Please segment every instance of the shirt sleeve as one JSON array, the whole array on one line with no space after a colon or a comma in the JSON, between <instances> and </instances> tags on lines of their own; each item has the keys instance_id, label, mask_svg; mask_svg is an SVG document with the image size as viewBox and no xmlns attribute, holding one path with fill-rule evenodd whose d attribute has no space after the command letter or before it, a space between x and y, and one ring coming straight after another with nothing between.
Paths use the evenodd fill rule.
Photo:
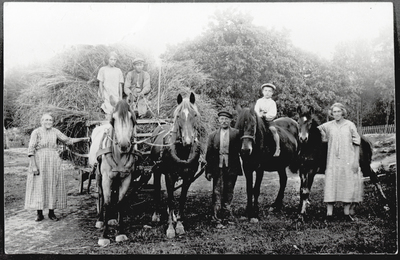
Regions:
<instances>
[{"instance_id":1,"label":"shirt sleeve","mask_svg":"<svg viewBox=\"0 0 400 260\"><path fill-rule=\"evenodd\" d=\"M268 106L268 110L266 114L265 115L265 116L267 120L267 121L271 121L274 120L277 114L277 107L275 101L271 100L273 102L270 102Z\"/></svg>"},{"instance_id":2,"label":"shirt sleeve","mask_svg":"<svg viewBox=\"0 0 400 260\"><path fill-rule=\"evenodd\" d=\"M125 82L124 85L124 91L126 95L129 95L131 93L130 86L131 88L131 83L132 73L130 72L128 72L126 76Z\"/></svg>"},{"instance_id":3,"label":"shirt sleeve","mask_svg":"<svg viewBox=\"0 0 400 260\"><path fill-rule=\"evenodd\" d=\"M72 144L71 142L71 138L70 138L57 129L54 128L57 138L58 139L63 142L67 144Z\"/></svg>"},{"instance_id":4,"label":"shirt sleeve","mask_svg":"<svg viewBox=\"0 0 400 260\"><path fill-rule=\"evenodd\" d=\"M35 155L37 145L39 140L38 135L38 131L36 130L34 130L31 135L28 148L28 157L31 156Z\"/></svg>"},{"instance_id":5,"label":"shirt sleeve","mask_svg":"<svg viewBox=\"0 0 400 260\"><path fill-rule=\"evenodd\" d=\"M321 134L322 142L328 142L327 134L327 130L326 123L323 124L317 127L320 130Z\"/></svg>"},{"instance_id":6,"label":"shirt sleeve","mask_svg":"<svg viewBox=\"0 0 400 260\"><path fill-rule=\"evenodd\" d=\"M150 76L148 72L144 72L143 78L144 76L143 88L141 92L141 94L145 95L149 93L151 89L150 82Z\"/></svg>"},{"instance_id":7,"label":"shirt sleeve","mask_svg":"<svg viewBox=\"0 0 400 260\"><path fill-rule=\"evenodd\" d=\"M123 74L121 69L119 69L119 83L124 83L124 81Z\"/></svg>"},{"instance_id":8,"label":"shirt sleeve","mask_svg":"<svg viewBox=\"0 0 400 260\"><path fill-rule=\"evenodd\" d=\"M254 108L255 111L258 117L261 117L262 115L260 109L260 100L261 99L257 100L255 105Z\"/></svg>"},{"instance_id":9,"label":"shirt sleeve","mask_svg":"<svg viewBox=\"0 0 400 260\"><path fill-rule=\"evenodd\" d=\"M351 122L350 127L350 129L352 137L352 143L355 145L360 145L361 141L361 138L357 131L357 129L354 123Z\"/></svg>"},{"instance_id":10,"label":"shirt sleeve","mask_svg":"<svg viewBox=\"0 0 400 260\"><path fill-rule=\"evenodd\" d=\"M104 82L104 67L100 68L100 69L98 73L97 80L102 81L100 82Z\"/></svg>"}]
</instances>

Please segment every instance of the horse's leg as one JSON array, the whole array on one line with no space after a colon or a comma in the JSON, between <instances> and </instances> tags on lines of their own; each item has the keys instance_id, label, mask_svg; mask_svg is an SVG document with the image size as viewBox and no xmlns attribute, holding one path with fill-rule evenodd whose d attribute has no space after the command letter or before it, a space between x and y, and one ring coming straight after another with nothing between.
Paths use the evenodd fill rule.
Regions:
<instances>
[{"instance_id":1,"label":"horse's leg","mask_svg":"<svg viewBox=\"0 0 400 260\"><path fill-rule=\"evenodd\" d=\"M108 233L107 235L108 229L109 223L108 223L111 200L112 191L111 186L112 188L112 180L106 176L103 176L102 181L103 199L104 221L104 227L103 232L101 237L99 238L98 243L101 246L106 246L110 244L110 240L108 238ZM102 170L103 174L106 171Z\"/></svg>"},{"instance_id":2,"label":"horse's leg","mask_svg":"<svg viewBox=\"0 0 400 260\"><path fill-rule=\"evenodd\" d=\"M253 191L254 195L254 218L258 220L257 221L258 223L259 207L258 200L260 193L261 183L263 178L264 172L264 171L260 166L260 168L256 170L256 178Z\"/></svg>"},{"instance_id":3,"label":"horse's leg","mask_svg":"<svg viewBox=\"0 0 400 260\"><path fill-rule=\"evenodd\" d=\"M121 181L121 185L119 189L119 193L118 202L116 207L117 211L119 214L119 225L118 232L116 238L116 242L119 242L128 240L127 236L124 234L124 230L123 211L124 213L123 205L125 205L126 199L125 200L125 195L128 190L131 180L131 176L130 174Z\"/></svg>"},{"instance_id":4,"label":"horse's leg","mask_svg":"<svg viewBox=\"0 0 400 260\"><path fill-rule=\"evenodd\" d=\"M271 206L270 209L270 211L276 210L280 210L282 208L283 202L284 192L286 187L287 181L287 176L286 172L285 167L282 167L282 168L278 170L280 185L279 191L275 201Z\"/></svg>"},{"instance_id":5,"label":"horse's leg","mask_svg":"<svg viewBox=\"0 0 400 260\"><path fill-rule=\"evenodd\" d=\"M378 190L384 202L384 208L385 210L389 210L388 201L386 196L383 191L382 187L378 179L375 171L368 165L363 165L362 162L360 166L362 173L366 176L370 176L370 179L371 181L375 186Z\"/></svg>"},{"instance_id":6,"label":"horse's leg","mask_svg":"<svg viewBox=\"0 0 400 260\"><path fill-rule=\"evenodd\" d=\"M248 169L243 172L245 172L246 182L247 204L246 207L246 213L248 218L253 218L254 214L253 209L253 171Z\"/></svg>"},{"instance_id":7,"label":"horse's leg","mask_svg":"<svg viewBox=\"0 0 400 260\"><path fill-rule=\"evenodd\" d=\"M174 186L175 182L173 178L172 174L165 174L165 179L168 196L167 200L168 222L168 227L166 232L167 238L174 238L175 236L175 230L173 224L176 218L174 212Z\"/></svg>"},{"instance_id":8,"label":"horse's leg","mask_svg":"<svg viewBox=\"0 0 400 260\"><path fill-rule=\"evenodd\" d=\"M104 196L102 186L102 175L98 172L96 175L96 182L98 193L97 203L98 207L97 206L98 214L98 218L96 222L95 227L100 229L104 227Z\"/></svg>"},{"instance_id":9,"label":"horse's leg","mask_svg":"<svg viewBox=\"0 0 400 260\"><path fill-rule=\"evenodd\" d=\"M300 205L299 207L300 217L302 220L307 211L307 208L310 203L309 197L310 195L311 189L317 169L315 168L309 168L305 169L300 169L300 177L301 181L300 192Z\"/></svg>"},{"instance_id":10,"label":"horse's leg","mask_svg":"<svg viewBox=\"0 0 400 260\"><path fill-rule=\"evenodd\" d=\"M154 194L155 210L152 216L152 222L160 222L160 214L161 196L161 173L159 170L155 170L153 173L154 187Z\"/></svg>"},{"instance_id":11,"label":"horse's leg","mask_svg":"<svg viewBox=\"0 0 400 260\"><path fill-rule=\"evenodd\" d=\"M191 184L189 176L185 176L187 177L183 180L183 184L181 190L179 205L179 214L177 218L176 233L177 235L181 235L185 233L184 226L183 227L184 216L185 202L186 204L188 190Z\"/></svg>"}]
</instances>

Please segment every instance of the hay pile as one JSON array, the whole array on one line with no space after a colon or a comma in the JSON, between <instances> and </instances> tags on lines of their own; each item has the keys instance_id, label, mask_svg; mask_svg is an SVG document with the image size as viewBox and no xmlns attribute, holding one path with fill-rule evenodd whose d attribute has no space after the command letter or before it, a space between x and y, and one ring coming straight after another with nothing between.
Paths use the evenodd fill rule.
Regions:
<instances>
[{"instance_id":1,"label":"hay pile","mask_svg":"<svg viewBox=\"0 0 400 260\"><path fill-rule=\"evenodd\" d=\"M210 80L208 76L199 70L192 61L186 61L182 62L164 62L162 67L161 78L159 104L160 115L158 115L158 85L153 86L153 98L151 103L150 101L150 110L154 113L153 117L166 118L173 118L173 113L177 105L177 98L178 94L181 94L183 98L188 97L193 91L196 99L195 103L199 110L201 116L200 121L200 133L199 140L202 145L202 150L205 150L207 142L208 134L215 130L217 113L214 101L210 99L205 95L199 94L200 86L204 86Z\"/></svg>"},{"instance_id":2,"label":"hay pile","mask_svg":"<svg viewBox=\"0 0 400 260\"><path fill-rule=\"evenodd\" d=\"M70 137L81 137L86 136L86 120L104 120L100 107L102 102L97 94L98 88L97 74L99 69L106 64L105 57L111 51L115 51L120 56L116 65L123 71L124 77L132 68L132 60L139 56L145 58L147 65L144 69L150 73L152 90L149 96L149 105L154 117L165 118L171 118L173 111L177 104L176 99L179 92L184 97L195 91L196 101L202 116L201 142L205 145L207 136L216 126L215 118L217 113L211 101L202 95L196 93L199 87L207 83L210 79L197 68L193 62L172 62L164 61L162 67L160 90L160 113L158 115L158 82L159 68L155 66L155 61L144 54L138 52L133 48L125 45L97 46L82 45L73 47L56 56L47 64L39 68L33 68L24 74L23 83L26 88L18 97L16 103L16 114L14 118L15 123L29 135L34 129L40 126L40 118L45 113L51 113L55 120L55 127ZM74 147L79 147L77 143Z\"/></svg>"}]
</instances>

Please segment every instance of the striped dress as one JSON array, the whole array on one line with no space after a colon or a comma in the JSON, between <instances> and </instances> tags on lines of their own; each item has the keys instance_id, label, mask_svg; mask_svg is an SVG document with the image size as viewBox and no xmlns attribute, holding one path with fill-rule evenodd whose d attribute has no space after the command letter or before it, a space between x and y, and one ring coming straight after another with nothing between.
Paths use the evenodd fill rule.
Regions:
<instances>
[{"instance_id":1,"label":"striped dress","mask_svg":"<svg viewBox=\"0 0 400 260\"><path fill-rule=\"evenodd\" d=\"M327 122L319 126L323 139L328 142L328 146L327 163L325 175L324 202L344 202L348 203L353 202L361 202L363 194L362 175L361 171L353 172L352 167L355 155L354 152L354 145L359 146L361 140L355 125L350 121L345 119L342 124L337 124L335 120Z\"/></svg>"},{"instance_id":2,"label":"striped dress","mask_svg":"<svg viewBox=\"0 0 400 260\"><path fill-rule=\"evenodd\" d=\"M39 127L32 132L28 150L28 156L34 156L39 173L39 175L33 176L32 165L29 165L26 188L25 205L25 209L29 209L42 210L46 208L51 209L59 209L66 208L67 204L67 197L64 174L61 167L62 162L56 149L57 147L57 139L65 143L70 143L70 138L63 134L57 129L53 128L47 129L43 127Z\"/></svg>"}]
</instances>

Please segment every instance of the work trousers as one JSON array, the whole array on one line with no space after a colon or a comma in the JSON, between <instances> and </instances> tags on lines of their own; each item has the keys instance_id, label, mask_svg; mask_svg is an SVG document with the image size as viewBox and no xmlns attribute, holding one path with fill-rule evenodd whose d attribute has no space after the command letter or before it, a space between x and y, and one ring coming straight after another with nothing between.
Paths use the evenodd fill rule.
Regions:
<instances>
[{"instance_id":1,"label":"work trousers","mask_svg":"<svg viewBox=\"0 0 400 260\"><path fill-rule=\"evenodd\" d=\"M221 168L219 168L219 172L213 176L213 195L212 199L213 203L214 217L216 217L220 210L222 208L230 212L231 210L230 206L233 198L234 187L237 179L237 174L229 174L228 169L225 165Z\"/></svg>"}]
</instances>

